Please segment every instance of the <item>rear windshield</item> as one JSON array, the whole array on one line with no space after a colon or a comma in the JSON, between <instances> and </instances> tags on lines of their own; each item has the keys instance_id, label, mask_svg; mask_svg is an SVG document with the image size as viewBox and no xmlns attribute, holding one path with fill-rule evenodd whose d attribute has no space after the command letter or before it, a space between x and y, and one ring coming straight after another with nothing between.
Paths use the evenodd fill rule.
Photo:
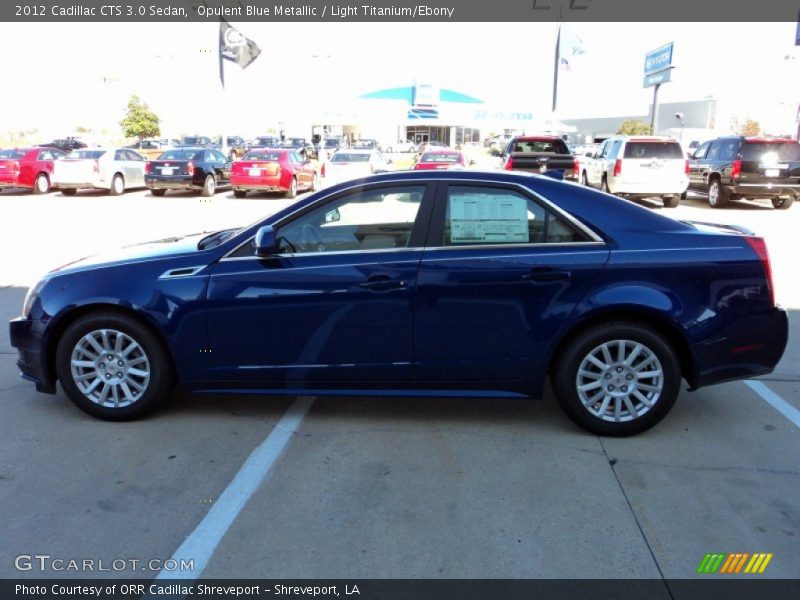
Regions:
<instances>
[{"instance_id":1,"label":"rear windshield","mask_svg":"<svg viewBox=\"0 0 800 600\"><path fill-rule=\"evenodd\" d=\"M103 156L107 152L104 150L74 150L68 154L66 158L71 159L98 159Z\"/></svg>"},{"instance_id":2,"label":"rear windshield","mask_svg":"<svg viewBox=\"0 0 800 600\"><path fill-rule=\"evenodd\" d=\"M303 139L288 139L284 141L283 146L290 147L300 147L305 145L305 140Z\"/></svg>"},{"instance_id":3,"label":"rear windshield","mask_svg":"<svg viewBox=\"0 0 800 600\"><path fill-rule=\"evenodd\" d=\"M519 140L513 143L512 152L527 153L547 153L570 154L569 149L563 141L559 140Z\"/></svg>"},{"instance_id":4,"label":"rear windshield","mask_svg":"<svg viewBox=\"0 0 800 600\"><path fill-rule=\"evenodd\" d=\"M184 145L205 145L209 143L209 138L203 137L186 137L181 140Z\"/></svg>"},{"instance_id":5,"label":"rear windshield","mask_svg":"<svg viewBox=\"0 0 800 600\"><path fill-rule=\"evenodd\" d=\"M281 157L281 152L257 151L251 151L246 154L243 158L243 160L249 160L272 161L279 161Z\"/></svg>"},{"instance_id":6,"label":"rear windshield","mask_svg":"<svg viewBox=\"0 0 800 600\"><path fill-rule=\"evenodd\" d=\"M268 146L278 146L280 143L277 138L266 137L262 137L257 139L256 143L259 145Z\"/></svg>"},{"instance_id":7,"label":"rear windshield","mask_svg":"<svg viewBox=\"0 0 800 600\"><path fill-rule=\"evenodd\" d=\"M335 147L339 146L340 142L338 140L332 139L326 139L324 143L324 147L327 148Z\"/></svg>"},{"instance_id":8,"label":"rear windshield","mask_svg":"<svg viewBox=\"0 0 800 600\"><path fill-rule=\"evenodd\" d=\"M25 153L17 150L0 150L0 159L21 159L25 157Z\"/></svg>"},{"instance_id":9,"label":"rear windshield","mask_svg":"<svg viewBox=\"0 0 800 600\"><path fill-rule=\"evenodd\" d=\"M742 159L748 161L761 161L765 155L772 153L777 155L777 161L789 161L796 162L800 161L800 144L793 142L744 142L742 150Z\"/></svg>"},{"instance_id":10,"label":"rear windshield","mask_svg":"<svg viewBox=\"0 0 800 600\"><path fill-rule=\"evenodd\" d=\"M190 160L197 158L200 152L195 150L170 150L161 154L158 158L158 160L173 160L177 161Z\"/></svg>"},{"instance_id":11,"label":"rear windshield","mask_svg":"<svg viewBox=\"0 0 800 600\"><path fill-rule=\"evenodd\" d=\"M420 162L425 163L455 163L460 162L460 155L456 153L426 153L421 156Z\"/></svg>"},{"instance_id":12,"label":"rear windshield","mask_svg":"<svg viewBox=\"0 0 800 600\"><path fill-rule=\"evenodd\" d=\"M337 153L331 158L331 162L368 162L370 158L369 154L341 153Z\"/></svg>"},{"instance_id":13,"label":"rear windshield","mask_svg":"<svg viewBox=\"0 0 800 600\"><path fill-rule=\"evenodd\" d=\"M628 142L625 147L624 158L645 159L659 158L666 159L676 159L685 158L679 142L665 142L649 141L647 142Z\"/></svg>"}]
</instances>

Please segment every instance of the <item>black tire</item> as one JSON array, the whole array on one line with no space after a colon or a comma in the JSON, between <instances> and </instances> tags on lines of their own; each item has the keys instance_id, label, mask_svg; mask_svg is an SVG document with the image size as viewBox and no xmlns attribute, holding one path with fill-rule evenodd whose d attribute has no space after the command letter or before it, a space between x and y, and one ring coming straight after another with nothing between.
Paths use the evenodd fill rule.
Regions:
<instances>
[{"instance_id":1,"label":"black tire","mask_svg":"<svg viewBox=\"0 0 800 600\"><path fill-rule=\"evenodd\" d=\"M552 369L554 391L561 407L572 420L586 430L599 435L614 436L627 436L643 432L660 422L672 408L680 390L681 375L679 361L673 348L663 336L645 325L627 321L607 321L581 332L567 343L559 361ZM610 419L613 415L606 412L618 403L614 394L622 395L629 374L625 371L617 374L618 367L609 368L610 374L596 367L601 388L609 384L606 390L601 389L597 391L605 396L601 399L588 398L595 403L585 406L581 400L578 388L579 369L588 356L606 343L620 340L641 345L660 362L662 376L660 393L652 406L630 420L606 420L590 412L590 405L599 412L606 405L603 413ZM647 407L631 396L637 404L634 415ZM642 377L642 379L653 381L652 377ZM638 377L630 376L642 385ZM651 363L656 371L658 365ZM634 366L640 358L633 361ZM615 389L614 383L621 387ZM620 405L625 401L620 398Z\"/></svg>"},{"instance_id":2,"label":"black tire","mask_svg":"<svg viewBox=\"0 0 800 600\"><path fill-rule=\"evenodd\" d=\"M675 208L679 205L680 199L678 196L668 196L662 198L663 204L665 208Z\"/></svg>"},{"instance_id":3,"label":"black tire","mask_svg":"<svg viewBox=\"0 0 800 600\"><path fill-rule=\"evenodd\" d=\"M234 190L233 193L235 198L245 198L247 194L247 192L243 190Z\"/></svg>"},{"instance_id":4,"label":"black tire","mask_svg":"<svg viewBox=\"0 0 800 600\"><path fill-rule=\"evenodd\" d=\"M150 192L152 196L161 197L165 196L166 190L162 189L151 189Z\"/></svg>"},{"instance_id":5,"label":"black tire","mask_svg":"<svg viewBox=\"0 0 800 600\"><path fill-rule=\"evenodd\" d=\"M216 190L216 181L214 175L208 174L205 178L203 187L201 192L201 196L206 197L210 197L214 195Z\"/></svg>"},{"instance_id":6,"label":"black tire","mask_svg":"<svg viewBox=\"0 0 800 600\"><path fill-rule=\"evenodd\" d=\"M772 198L771 200L772 206L776 209L785 210L791 207L794 201L794 198L790 196L784 196L786 197Z\"/></svg>"},{"instance_id":7,"label":"black tire","mask_svg":"<svg viewBox=\"0 0 800 600\"><path fill-rule=\"evenodd\" d=\"M297 179L293 176L290 186L289 190L285 193L285 197L291 199L296 198L297 194Z\"/></svg>"},{"instance_id":8,"label":"black tire","mask_svg":"<svg viewBox=\"0 0 800 600\"><path fill-rule=\"evenodd\" d=\"M37 195L49 193L51 186L50 179L46 173L39 173L36 177L34 182L33 193Z\"/></svg>"},{"instance_id":9,"label":"black tire","mask_svg":"<svg viewBox=\"0 0 800 600\"><path fill-rule=\"evenodd\" d=\"M709 205L713 208L724 208L729 203L729 197L728 193L722 185L719 179L715 178L708 183L708 199Z\"/></svg>"},{"instance_id":10,"label":"black tire","mask_svg":"<svg viewBox=\"0 0 800 600\"><path fill-rule=\"evenodd\" d=\"M64 188L66 189L61 189L61 191L62 195L67 196L73 196L76 194L77 190L73 188Z\"/></svg>"},{"instance_id":11,"label":"black tire","mask_svg":"<svg viewBox=\"0 0 800 600\"><path fill-rule=\"evenodd\" d=\"M124 179L121 174L117 173L112 177L110 189L109 194L113 196L119 196L123 194L125 190Z\"/></svg>"},{"instance_id":12,"label":"black tire","mask_svg":"<svg viewBox=\"0 0 800 600\"><path fill-rule=\"evenodd\" d=\"M128 316L108 311L99 311L79 318L66 329L59 342L56 353L56 368L58 377L66 394L75 405L88 414L101 419L115 421L125 421L140 418L153 411L159 403L170 395L175 385L175 378L168 353L153 333L138 321ZM126 406L112 407L102 405L86 396L79 388L72 373L72 354L81 339L89 333L100 330L114 330L127 336L140 346L149 366L149 379L142 392L135 392L140 396ZM96 372L101 372L97 366Z\"/></svg>"},{"instance_id":13,"label":"black tire","mask_svg":"<svg viewBox=\"0 0 800 600\"><path fill-rule=\"evenodd\" d=\"M688 192L686 191L680 195L680 200L686 200L687 198Z\"/></svg>"},{"instance_id":14,"label":"black tire","mask_svg":"<svg viewBox=\"0 0 800 600\"><path fill-rule=\"evenodd\" d=\"M605 192L606 193L611 194L610 189L608 186L607 177L603 176L601 183L601 191Z\"/></svg>"},{"instance_id":15,"label":"black tire","mask_svg":"<svg viewBox=\"0 0 800 600\"><path fill-rule=\"evenodd\" d=\"M586 187L589 187L589 184L586 172L582 170L581 177L581 184Z\"/></svg>"}]
</instances>

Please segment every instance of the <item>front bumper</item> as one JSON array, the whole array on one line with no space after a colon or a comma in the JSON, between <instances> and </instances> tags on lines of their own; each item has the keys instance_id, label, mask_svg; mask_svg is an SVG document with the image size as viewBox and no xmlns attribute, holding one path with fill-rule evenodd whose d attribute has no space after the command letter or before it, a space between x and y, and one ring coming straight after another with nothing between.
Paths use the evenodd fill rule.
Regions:
<instances>
[{"instance_id":1,"label":"front bumper","mask_svg":"<svg viewBox=\"0 0 800 600\"><path fill-rule=\"evenodd\" d=\"M18 352L17 366L20 370L22 378L35 383L37 391L52 394L56 392L55 379L55 374L49 371L44 350L44 337L45 323L20 317L9 322L10 339L12 347L16 348Z\"/></svg>"}]
</instances>

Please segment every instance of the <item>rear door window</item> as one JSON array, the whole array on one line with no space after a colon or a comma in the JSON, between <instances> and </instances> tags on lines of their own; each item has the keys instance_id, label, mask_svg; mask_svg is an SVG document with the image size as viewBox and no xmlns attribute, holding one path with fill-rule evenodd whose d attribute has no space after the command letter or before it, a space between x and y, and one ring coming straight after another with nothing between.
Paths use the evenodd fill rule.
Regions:
<instances>
[{"instance_id":1,"label":"rear door window","mask_svg":"<svg viewBox=\"0 0 800 600\"><path fill-rule=\"evenodd\" d=\"M721 146L719 155L719 159L723 161L730 161L734 160L738 150L739 142L738 140L726 140L721 142Z\"/></svg>"}]
</instances>

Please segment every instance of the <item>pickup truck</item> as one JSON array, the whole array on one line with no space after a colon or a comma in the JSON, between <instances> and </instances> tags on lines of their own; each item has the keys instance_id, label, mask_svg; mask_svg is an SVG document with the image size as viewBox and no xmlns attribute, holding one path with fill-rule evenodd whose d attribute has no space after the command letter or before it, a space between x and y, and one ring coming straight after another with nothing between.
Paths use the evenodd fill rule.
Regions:
<instances>
[{"instance_id":1,"label":"pickup truck","mask_svg":"<svg viewBox=\"0 0 800 600\"><path fill-rule=\"evenodd\" d=\"M735 136L715 139L698 146L689 160L689 189L707 194L709 205L713 208L723 208L731 200L739 199L748 200L761 198L770 199L774 209L788 209L800 195L800 144L790 139L760 138Z\"/></svg>"},{"instance_id":2,"label":"pickup truck","mask_svg":"<svg viewBox=\"0 0 800 600\"><path fill-rule=\"evenodd\" d=\"M556 171L563 171L565 180L577 181L578 175L577 161L568 148L565 141L555 136L519 136L511 139L505 148L502 157L502 169L512 171L523 171L537 173L542 173Z\"/></svg>"}]
</instances>

